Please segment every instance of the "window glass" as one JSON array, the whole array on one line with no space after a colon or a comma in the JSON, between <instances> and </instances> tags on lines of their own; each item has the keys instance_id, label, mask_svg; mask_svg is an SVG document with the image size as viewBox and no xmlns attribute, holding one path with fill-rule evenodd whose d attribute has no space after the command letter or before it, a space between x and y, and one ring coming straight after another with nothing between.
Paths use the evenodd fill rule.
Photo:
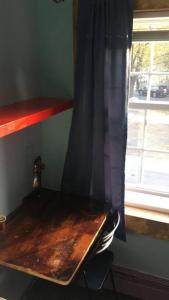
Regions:
<instances>
[{"instance_id":1,"label":"window glass","mask_svg":"<svg viewBox=\"0 0 169 300\"><path fill-rule=\"evenodd\" d=\"M140 179L141 163L141 154L139 150L135 150L129 149L127 151L126 169L126 173L125 177L126 179L126 183L133 184L138 184L140 183Z\"/></svg>"},{"instance_id":2,"label":"window glass","mask_svg":"<svg viewBox=\"0 0 169 300\"><path fill-rule=\"evenodd\" d=\"M139 148L142 147L143 142L143 138L144 122L145 115L144 111L136 109L130 109L128 115L128 147L135 147Z\"/></svg>"},{"instance_id":3,"label":"window glass","mask_svg":"<svg viewBox=\"0 0 169 300\"><path fill-rule=\"evenodd\" d=\"M147 42L143 43L133 42L131 61L131 67L130 90L130 95L129 93L130 98L135 98L135 100L148 100L169 101L169 42Z\"/></svg>"},{"instance_id":4,"label":"window glass","mask_svg":"<svg viewBox=\"0 0 169 300\"><path fill-rule=\"evenodd\" d=\"M145 136L144 143L144 147L153 150L169 151L169 111L149 110L147 111L146 120Z\"/></svg>"},{"instance_id":5,"label":"window glass","mask_svg":"<svg viewBox=\"0 0 169 300\"><path fill-rule=\"evenodd\" d=\"M131 74L130 81L130 98L135 98L130 100L145 100L147 99L148 81L148 75L136 74Z\"/></svg>"},{"instance_id":6,"label":"window glass","mask_svg":"<svg viewBox=\"0 0 169 300\"><path fill-rule=\"evenodd\" d=\"M153 71L160 72L169 72L169 42L161 42L157 43L154 43L154 52L153 67Z\"/></svg>"},{"instance_id":7,"label":"window glass","mask_svg":"<svg viewBox=\"0 0 169 300\"><path fill-rule=\"evenodd\" d=\"M128 138L126 160L126 185L133 185L135 189L139 188L157 191L169 192L169 39L164 41L144 41L144 35L142 34L142 41L134 41L132 47L130 82L129 101L131 103L128 115ZM163 18L161 19L141 20L139 19L134 21L134 30L148 31L157 30L168 30L169 37L169 18Z\"/></svg>"},{"instance_id":8,"label":"window glass","mask_svg":"<svg viewBox=\"0 0 169 300\"><path fill-rule=\"evenodd\" d=\"M168 191L169 183L169 154L167 153L163 153L149 152L145 151L143 155L142 179L141 182L144 186L146 186L150 189L152 189L166 192Z\"/></svg>"},{"instance_id":9,"label":"window glass","mask_svg":"<svg viewBox=\"0 0 169 300\"><path fill-rule=\"evenodd\" d=\"M150 67L150 43L148 42L134 42L132 46L132 50L131 67L131 72L142 72L149 71Z\"/></svg>"},{"instance_id":10,"label":"window glass","mask_svg":"<svg viewBox=\"0 0 169 300\"><path fill-rule=\"evenodd\" d=\"M161 101L169 101L169 75L165 74L167 75L163 74L165 75L152 75L150 78L151 81L150 84L151 91L150 96L150 100Z\"/></svg>"}]
</instances>

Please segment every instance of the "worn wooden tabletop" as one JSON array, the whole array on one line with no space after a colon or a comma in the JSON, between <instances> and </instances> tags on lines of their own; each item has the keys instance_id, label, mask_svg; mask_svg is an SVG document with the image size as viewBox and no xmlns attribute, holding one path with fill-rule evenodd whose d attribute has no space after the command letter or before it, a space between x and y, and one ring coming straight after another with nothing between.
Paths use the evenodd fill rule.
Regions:
<instances>
[{"instance_id":1,"label":"worn wooden tabletop","mask_svg":"<svg viewBox=\"0 0 169 300\"><path fill-rule=\"evenodd\" d=\"M64 285L69 284L78 270L90 248L98 235L106 219L106 215L103 211L90 209L85 206L73 205L69 205L70 202L64 202L61 195L44 190L42 194L39 198L35 197L30 197L8 218L4 229L0 231L0 264L55 282Z\"/></svg>"}]
</instances>

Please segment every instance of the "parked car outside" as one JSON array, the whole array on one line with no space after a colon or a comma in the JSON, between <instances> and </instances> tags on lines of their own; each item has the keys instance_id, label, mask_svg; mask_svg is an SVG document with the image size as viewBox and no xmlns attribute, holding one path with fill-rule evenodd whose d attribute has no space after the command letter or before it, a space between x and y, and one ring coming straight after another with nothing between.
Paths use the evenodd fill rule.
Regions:
<instances>
[{"instance_id":1,"label":"parked car outside","mask_svg":"<svg viewBox=\"0 0 169 300\"><path fill-rule=\"evenodd\" d=\"M168 93L168 90L166 85L158 85L156 86L152 86L151 89L151 97L155 98L166 97ZM147 87L143 87L143 88L138 90L139 97L140 96L147 96Z\"/></svg>"}]
</instances>

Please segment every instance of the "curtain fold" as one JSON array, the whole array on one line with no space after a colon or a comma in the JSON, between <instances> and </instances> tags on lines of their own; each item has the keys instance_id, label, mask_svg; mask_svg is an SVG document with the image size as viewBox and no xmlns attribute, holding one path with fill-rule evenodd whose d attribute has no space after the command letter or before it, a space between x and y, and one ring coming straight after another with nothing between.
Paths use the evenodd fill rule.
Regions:
<instances>
[{"instance_id":1,"label":"curtain fold","mask_svg":"<svg viewBox=\"0 0 169 300\"><path fill-rule=\"evenodd\" d=\"M106 207L113 212L117 210L121 211L121 223L117 233L119 238L125 240L124 205L124 174L127 133L127 110L128 94L129 72L129 52L131 46L132 26L132 0L79 0L78 17L77 62L76 60L74 109L73 114L67 154L63 173L61 190L65 193L78 195L94 199L100 203L104 203Z\"/></svg>"}]
</instances>

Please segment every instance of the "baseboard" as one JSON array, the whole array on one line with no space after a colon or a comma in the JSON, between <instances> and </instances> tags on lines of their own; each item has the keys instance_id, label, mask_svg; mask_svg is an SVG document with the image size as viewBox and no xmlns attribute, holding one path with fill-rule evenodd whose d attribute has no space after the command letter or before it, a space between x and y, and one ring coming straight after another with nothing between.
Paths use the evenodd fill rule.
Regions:
<instances>
[{"instance_id":1,"label":"baseboard","mask_svg":"<svg viewBox=\"0 0 169 300\"><path fill-rule=\"evenodd\" d=\"M120 293L139 298L139 299L148 300L168 300L169 298L169 280L160 278L147 274L142 273L137 271L118 266L114 266L113 269L115 283L117 291Z\"/></svg>"}]
</instances>

